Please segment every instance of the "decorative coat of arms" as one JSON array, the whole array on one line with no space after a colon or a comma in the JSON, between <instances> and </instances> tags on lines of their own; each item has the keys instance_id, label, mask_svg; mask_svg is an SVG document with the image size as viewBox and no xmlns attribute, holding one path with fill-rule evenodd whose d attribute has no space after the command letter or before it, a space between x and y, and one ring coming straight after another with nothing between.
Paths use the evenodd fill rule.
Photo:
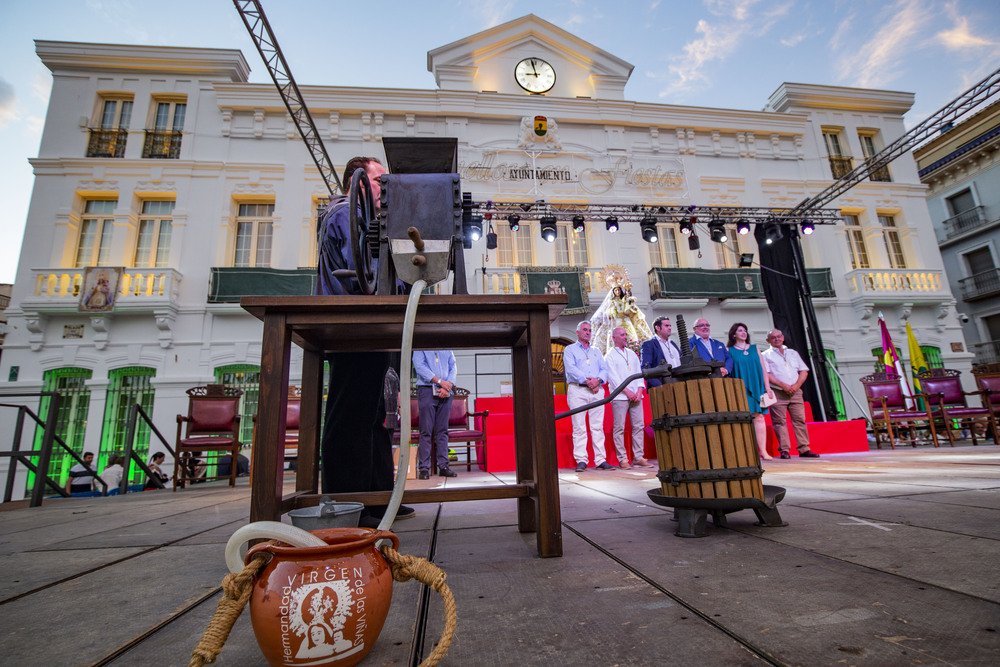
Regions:
<instances>
[{"instance_id":1,"label":"decorative coat of arms","mask_svg":"<svg viewBox=\"0 0 1000 667\"><path fill-rule=\"evenodd\" d=\"M561 149L562 145L559 136L559 129L556 121L549 117L524 116L521 121L519 132L519 141L518 146L523 149L539 149L550 150ZM541 122L541 134L537 133ZM543 120L538 121L539 117Z\"/></svg>"}]
</instances>

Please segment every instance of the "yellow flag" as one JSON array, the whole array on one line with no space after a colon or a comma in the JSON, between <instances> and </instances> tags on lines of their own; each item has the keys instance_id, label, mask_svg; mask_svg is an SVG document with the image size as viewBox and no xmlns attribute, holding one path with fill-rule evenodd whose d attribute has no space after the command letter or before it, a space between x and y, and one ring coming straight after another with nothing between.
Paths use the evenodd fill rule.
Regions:
<instances>
[{"instance_id":1,"label":"yellow flag","mask_svg":"<svg viewBox=\"0 0 1000 667\"><path fill-rule=\"evenodd\" d=\"M913 380L913 385L915 393L921 393L921 387L918 374L929 369L923 353L916 339L908 322L907 322L906 327L909 349L911 372Z\"/></svg>"}]
</instances>

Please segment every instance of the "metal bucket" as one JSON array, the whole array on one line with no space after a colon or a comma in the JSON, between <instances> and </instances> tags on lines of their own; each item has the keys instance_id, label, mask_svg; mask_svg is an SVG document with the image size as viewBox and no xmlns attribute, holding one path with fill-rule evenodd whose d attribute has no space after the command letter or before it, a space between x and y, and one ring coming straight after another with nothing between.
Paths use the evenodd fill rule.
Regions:
<instances>
[{"instance_id":1,"label":"metal bucket","mask_svg":"<svg viewBox=\"0 0 1000 667\"><path fill-rule=\"evenodd\" d=\"M360 515L364 507L363 503L353 502L334 502L329 497L323 496L317 506L291 510L288 514L294 526L308 531L333 528L353 528L358 527Z\"/></svg>"}]
</instances>

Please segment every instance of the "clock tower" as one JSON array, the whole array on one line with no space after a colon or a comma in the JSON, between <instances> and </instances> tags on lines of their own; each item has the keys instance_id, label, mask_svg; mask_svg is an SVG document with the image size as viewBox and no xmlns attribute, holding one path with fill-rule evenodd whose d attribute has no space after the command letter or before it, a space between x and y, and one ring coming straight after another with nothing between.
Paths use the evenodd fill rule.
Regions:
<instances>
[{"instance_id":1,"label":"clock tower","mask_svg":"<svg viewBox=\"0 0 1000 667\"><path fill-rule=\"evenodd\" d=\"M633 69L632 65L548 22L529 14L428 52L428 70L432 72L440 89L534 96L623 100L625 85Z\"/></svg>"}]
</instances>

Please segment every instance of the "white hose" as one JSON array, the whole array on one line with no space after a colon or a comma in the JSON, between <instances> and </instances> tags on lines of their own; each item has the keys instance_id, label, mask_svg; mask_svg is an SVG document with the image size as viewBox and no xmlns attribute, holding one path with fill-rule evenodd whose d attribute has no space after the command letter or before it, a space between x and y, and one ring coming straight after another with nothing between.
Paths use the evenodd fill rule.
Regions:
<instances>
[{"instance_id":1,"label":"white hose","mask_svg":"<svg viewBox=\"0 0 1000 667\"><path fill-rule=\"evenodd\" d=\"M244 567L244 558L247 550L246 544L249 540L258 539L279 540L294 547L310 547L327 546L326 542L309 532L291 525L273 521L258 521L237 529L230 538L227 544L225 552L225 558L227 566L232 573L240 573Z\"/></svg>"},{"instance_id":2,"label":"white hose","mask_svg":"<svg viewBox=\"0 0 1000 667\"><path fill-rule=\"evenodd\" d=\"M408 300L404 317L403 336L401 344L400 401L400 456L396 479L392 494L378 529L389 530L396 516L405 488L405 482L409 464L411 409L408 387L412 362L412 343L417 303L426 284L421 278L413 284ZM325 542L311 533L291 525L272 521L258 521L237 529L227 543L225 554L226 564L231 572L238 573L243 570L247 541L254 539L279 540L294 547L306 547L327 546ZM407 386L404 399L403 385Z\"/></svg>"},{"instance_id":3,"label":"white hose","mask_svg":"<svg viewBox=\"0 0 1000 667\"><path fill-rule=\"evenodd\" d=\"M417 303L427 283L422 279L418 279L412 286L407 303L404 319L401 346L400 387L400 455L396 480L390 500L378 528L380 530L389 530L396 516L403 495L410 454L411 412L411 403L409 397L409 387L412 359L412 345Z\"/></svg>"}]
</instances>

